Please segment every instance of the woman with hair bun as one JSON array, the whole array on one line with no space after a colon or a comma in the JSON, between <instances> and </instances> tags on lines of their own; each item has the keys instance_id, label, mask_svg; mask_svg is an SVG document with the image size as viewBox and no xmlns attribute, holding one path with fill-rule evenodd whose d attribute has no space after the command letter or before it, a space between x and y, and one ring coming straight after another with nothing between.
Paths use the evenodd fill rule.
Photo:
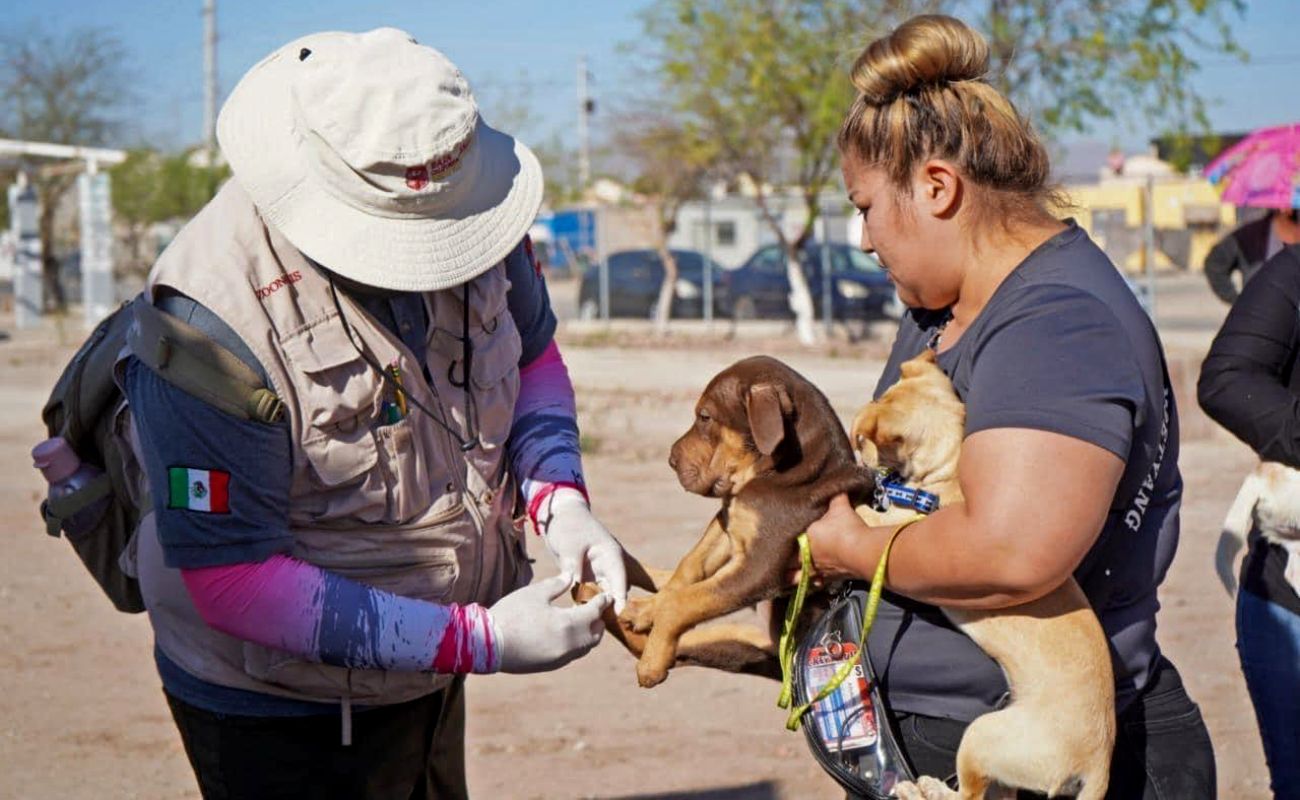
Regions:
<instances>
[{"instance_id":1,"label":"woman with hair bun","mask_svg":"<svg viewBox=\"0 0 1300 800\"><path fill-rule=\"evenodd\" d=\"M966 435L958 469L966 502L940 509L901 534L892 551L886 595L867 647L904 750L918 773L953 779L957 746L968 722L1006 702L1007 683L997 664L947 621L937 607L988 609L1018 605L1043 596L1073 575L1088 597L1110 642L1116 683L1117 733L1108 798L1211 798L1216 795L1213 750L1202 716L1156 641L1157 592L1177 547L1182 482L1178 468L1177 414L1156 330L1112 263L1074 222L1053 216L1049 158L1040 140L1010 101L985 80L990 56L986 41L957 18L920 15L865 48L852 69L857 95L838 136L847 195L863 218L862 249L879 257L908 308L875 393L877 397L899 379L899 365L930 347L967 407ZM891 529L867 526L841 497L809 531L815 568L825 576L870 578Z\"/></svg>"}]
</instances>

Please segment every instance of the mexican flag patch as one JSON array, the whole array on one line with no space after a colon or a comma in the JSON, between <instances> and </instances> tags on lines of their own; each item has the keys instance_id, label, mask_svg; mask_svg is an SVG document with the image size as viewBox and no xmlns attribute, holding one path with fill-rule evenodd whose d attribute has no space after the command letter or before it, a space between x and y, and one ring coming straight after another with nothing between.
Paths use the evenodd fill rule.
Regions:
<instances>
[{"instance_id":1,"label":"mexican flag patch","mask_svg":"<svg viewBox=\"0 0 1300 800\"><path fill-rule=\"evenodd\" d=\"M168 507L208 513L229 513L229 473L224 471L181 467L169 467L169 498Z\"/></svg>"}]
</instances>

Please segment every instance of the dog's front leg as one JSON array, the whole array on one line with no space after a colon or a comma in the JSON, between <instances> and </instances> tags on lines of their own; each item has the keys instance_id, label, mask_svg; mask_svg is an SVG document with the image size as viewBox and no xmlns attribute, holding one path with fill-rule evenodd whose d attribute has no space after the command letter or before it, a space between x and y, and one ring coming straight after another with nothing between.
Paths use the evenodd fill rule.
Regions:
<instances>
[{"instance_id":1,"label":"dog's front leg","mask_svg":"<svg viewBox=\"0 0 1300 800\"><path fill-rule=\"evenodd\" d=\"M672 576L653 596L630 599L622 619L627 629L639 633L646 633L653 626L656 615L656 609L661 598L684 587L697 583L715 572L725 562L730 553L730 541L720 521L715 516L700 539L679 563Z\"/></svg>"},{"instance_id":2,"label":"dog's front leg","mask_svg":"<svg viewBox=\"0 0 1300 800\"><path fill-rule=\"evenodd\" d=\"M710 577L675 591L659 594L656 605L654 623L637 666L638 682L647 689L663 681L676 658L678 641L682 634L702 622L722 616L763 599L779 582L782 563L778 561L776 570L756 570L752 559L734 557Z\"/></svg>"},{"instance_id":3,"label":"dog's front leg","mask_svg":"<svg viewBox=\"0 0 1300 800\"><path fill-rule=\"evenodd\" d=\"M730 553L730 543L726 531L716 515L695 546L682 558L669 581L661 590L676 590L703 580L719 568L719 553Z\"/></svg>"}]
</instances>

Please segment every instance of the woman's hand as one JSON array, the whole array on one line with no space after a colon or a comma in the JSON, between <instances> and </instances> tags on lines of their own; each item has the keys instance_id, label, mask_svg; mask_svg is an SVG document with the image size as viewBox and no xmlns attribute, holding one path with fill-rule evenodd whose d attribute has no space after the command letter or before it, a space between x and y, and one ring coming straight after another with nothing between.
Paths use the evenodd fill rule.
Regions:
<instances>
[{"instance_id":1,"label":"woman's hand","mask_svg":"<svg viewBox=\"0 0 1300 800\"><path fill-rule=\"evenodd\" d=\"M846 578L871 578L862 575L845 563L840 554L852 552L864 543L862 538L870 531L867 525L857 514L846 495L841 494L833 498L825 515L810 526L806 532L809 541L815 575L824 580L834 580Z\"/></svg>"}]
</instances>

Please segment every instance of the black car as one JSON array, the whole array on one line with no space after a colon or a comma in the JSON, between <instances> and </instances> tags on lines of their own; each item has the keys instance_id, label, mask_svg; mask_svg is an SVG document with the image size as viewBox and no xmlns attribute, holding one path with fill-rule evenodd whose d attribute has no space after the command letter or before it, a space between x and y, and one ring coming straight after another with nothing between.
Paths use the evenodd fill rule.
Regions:
<instances>
[{"instance_id":1,"label":"black car","mask_svg":"<svg viewBox=\"0 0 1300 800\"><path fill-rule=\"evenodd\" d=\"M644 249L615 252L608 257L609 287L609 313L611 317L634 317L647 318L652 317L664 275L664 268L657 250ZM705 257L697 251L672 249L678 268L678 279L674 288L671 316L675 318L703 318ZM581 319L597 319L600 315L600 266L592 266L584 271L579 289L578 314ZM726 269L712 261L713 305L715 318L727 315Z\"/></svg>"},{"instance_id":2,"label":"black car","mask_svg":"<svg viewBox=\"0 0 1300 800\"><path fill-rule=\"evenodd\" d=\"M896 315L897 309L894 286L875 258L856 247L841 243L831 243L829 249L832 319L863 319ZM740 319L791 317L788 295L790 291L785 252L779 245L769 245L760 248L738 269L728 277L733 318ZM800 252L800 262L809 285L817 318L823 317L825 285L823 281L821 244L809 241Z\"/></svg>"}]
</instances>

